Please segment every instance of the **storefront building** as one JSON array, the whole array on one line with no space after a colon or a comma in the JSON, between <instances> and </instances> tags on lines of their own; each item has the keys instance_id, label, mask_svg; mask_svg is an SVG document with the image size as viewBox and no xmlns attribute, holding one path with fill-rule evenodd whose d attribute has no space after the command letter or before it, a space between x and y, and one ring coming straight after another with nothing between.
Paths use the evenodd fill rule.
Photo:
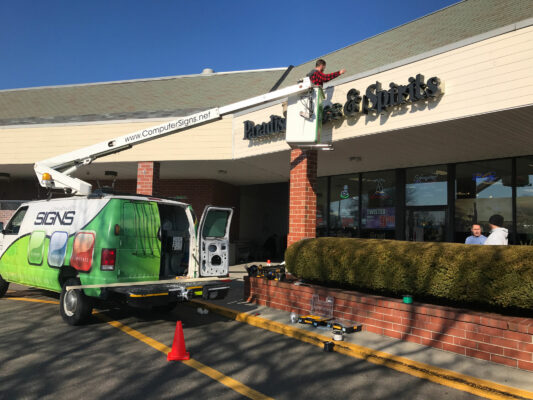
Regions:
<instances>
[{"instance_id":1,"label":"storefront building","mask_svg":"<svg viewBox=\"0 0 533 400\"><path fill-rule=\"evenodd\" d=\"M464 242L473 223L480 223L487 235L488 220L492 214L501 214L510 233L509 239L511 244L530 245L533 239L533 156L518 157L446 164L332 176L319 178L317 194L318 198L317 236L336 236L395 239L417 241L449 241Z\"/></svg>"},{"instance_id":2,"label":"storefront building","mask_svg":"<svg viewBox=\"0 0 533 400\"><path fill-rule=\"evenodd\" d=\"M329 72L345 67L348 73L325 85L325 111L320 142L333 144L333 152L290 147L285 140L287 100L282 100L236 113L223 119L145 144L100 160L80 171L78 176L95 184L106 182L105 170L118 171L117 189L184 199L200 211L206 203L235 207L238 215L233 235L237 261L252 257L281 256L285 245L306 237L323 236L366 237L424 241L464 241L472 222L486 225L491 214L502 214L513 244L530 244L533 239L533 13L530 0L468 0L319 58L326 59ZM151 126L177 116L226 104L293 84L313 68L315 59L296 67L228 73L213 73L137 81L0 91L0 222L18 202L44 196L33 175L32 166L36 161Z\"/></svg>"}]
</instances>

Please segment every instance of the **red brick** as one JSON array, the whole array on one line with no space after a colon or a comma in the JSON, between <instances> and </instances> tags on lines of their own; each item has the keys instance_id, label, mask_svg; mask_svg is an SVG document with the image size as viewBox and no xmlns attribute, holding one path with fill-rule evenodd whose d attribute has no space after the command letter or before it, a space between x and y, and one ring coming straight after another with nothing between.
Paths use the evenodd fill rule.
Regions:
<instances>
[{"instance_id":1,"label":"red brick","mask_svg":"<svg viewBox=\"0 0 533 400\"><path fill-rule=\"evenodd\" d=\"M504 331L503 333L503 337L505 338L523 342L527 343L531 343L533 342L532 337L532 336L533 335L516 332L510 331Z\"/></svg>"},{"instance_id":2,"label":"red brick","mask_svg":"<svg viewBox=\"0 0 533 400\"><path fill-rule=\"evenodd\" d=\"M491 339L491 336L479 333L469 331L465 331L465 337L479 342L489 343Z\"/></svg>"},{"instance_id":3,"label":"red brick","mask_svg":"<svg viewBox=\"0 0 533 400\"><path fill-rule=\"evenodd\" d=\"M488 353L472 349L468 348L465 350L465 354L468 356L485 360L490 361L490 357L491 357L490 353Z\"/></svg>"},{"instance_id":4,"label":"red brick","mask_svg":"<svg viewBox=\"0 0 533 400\"><path fill-rule=\"evenodd\" d=\"M518 364L517 360L501 356L493 354L491 354L491 361L492 361L496 363L507 365L513 367L517 367Z\"/></svg>"},{"instance_id":5,"label":"red brick","mask_svg":"<svg viewBox=\"0 0 533 400\"><path fill-rule=\"evenodd\" d=\"M491 327L483 326L479 326L477 330L478 333L487 334L485 335L494 336L503 337L505 331L501 329Z\"/></svg>"},{"instance_id":6,"label":"red brick","mask_svg":"<svg viewBox=\"0 0 533 400\"><path fill-rule=\"evenodd\" d=\"M503 355L503 348L498 346L496 346L486 343L482 343L478 342L478 347L477 345L478 350L484 351L493 354Z\"/></svg>"},{"instance_id":7,"label":"red brick","mask_svg":"<svg viewBox=\"0 0 533 400\"><path fill-rule=\"evenodd\" d=\"M506 321L499 320L493 318L481 317L480 322L481 326L482 325L503 329L508 329L508 326Z\"/></svg>"},{"instance_id":8,"label":"red brick","mask_svg":"<svg viewBox=\"0 0 533 400\"><path fill-rule=\"evenodd\" d=\"M528 352L526 352L514 349L504 348L503 351L503 355L512 358L518 359L524 361L533 362L532 353Z\"/></svg>"},{"instance_id":9,"label":"red brick","mask_svg":"<svg viewBox=\"0 0 533 400\"><path fill-rule=\"evenodd\" d=\"M491 337L490 339L490 343L498 346L515 349L518 349L521 342L516 341L503 338L495 337Z\"/></svg>"},{"instance_id":10,"label":"red brick","mask_svg":"<svg viewBox=\"0 0 533 400\"><path fill-rule=\"evenodd\" d=\"M530 371L533 371L533 362L528 362L519 360L517 364L518 366L518 368Z\"/></svg>"},{"instance_id":11,"label":"red brick","mask_svg":"<svg viewBox=\"0 0 533 400\"><path fill-rule=\"evenodd\" d=\"M419 329L413 328L415 329L411 329L411 333L414 335L431 339L433 338L432 333L431 331L421 330L423 329Z\"/></svg>"},{"instance_id":12,"label":"red brick","mask_svg":"<svg viewBox=\"0 0 533 400\"><path fill-rule=\"evenodd\" d=\"M442 349L444 344L442 342L434 340L427 338L422 337L421 339L420 337L420 344L426 346L434 347L435 348Z\"/></svg>"},{"instance_id":13,"label":"red brick","mask_svg":"<svg viewBox=\"0 0 533 400\"><path fill-rule=\"evenodd\" d=\"M369 325L364 325L365 329L366 330L370 332L378 334L383 335L383 330L384 329Z\"/></svg>"},{"instance_id":14,"label":"red brick","mask_svg":"<svg viewBox=\"0 0 533 400\"><path fill-rule=\"evenodd\" d=\"M397 317L393 315L384 315L383 318L384 321L390 322L398 324L400 324L402 323L402 319L401 317Z\"/></svg>"},{"instance_id":15,"label":"red brick","mask_svg":"<svg viewBox=\"0 0 533 400\"><path fill-rule=\"evenodd\" d=\"M442 348L443 350L452 352L465 355L466 354L465 351L466 350L464 347L453 345L447 343L443 343Z\"/></svg>"},{"instance_id":16,"label":"red brick","mask_svg":"<svg viewBox=\"0 0 533 400\"><path fill-rule=\"evenodd\" d=\"M451 344L456 344L455 341L455 337L453 336L447 335L440 333L433 333L432 336L433 334L432 339Z\"/></svg>"},{"instance_id":17,"label":"red brick","mask_svg":"<svg viewBox=\"0 0 533 400\"><path fill-rule=\"evenodd\" d=\"M405 335L401 332L394 330L383 329L383 333L384 335L398 339L402 339L404 336Z\"/></svg>"},{"instance_id":18,"label":"red brick","mask_svg":"<svg viewBox=\"0 0 533 400\"><path fill-rule=\"evenodd\" d=\"M478 349L478 342L475 342L470 340L457 337L455 337L454 340L454 344L457 345L467 348L474 349Z\"/></svg>"},{"instance_id":19,"label":"red brick","mask_svg":"<svg viewBox=\"0 0 533 400\"><path fill-rule=\"evenodd\" d=\"M408 335L409 336L405 336L404 340L410 342L412 342L420 344L421 340L421 338L416 336Z\"/></svg>"},{"instance_id":20,"label":"red brick","mask_svg":"<svg viewBox=\"0 0 533 400\"><path fill-rule=\"evenodd\" d=\"M525 351L532 352L533 354L533 343L528 343L518 342L518 349L523 350L521 351Z\"/></svg>"}]
</instances>

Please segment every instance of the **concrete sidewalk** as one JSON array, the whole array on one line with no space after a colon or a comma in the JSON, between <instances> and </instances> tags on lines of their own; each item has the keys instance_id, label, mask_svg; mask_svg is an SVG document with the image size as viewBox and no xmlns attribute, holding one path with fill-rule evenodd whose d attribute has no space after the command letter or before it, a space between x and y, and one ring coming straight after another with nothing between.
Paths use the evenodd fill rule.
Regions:
<instances>
[{"instance_id":1,"label":"concrete sidewalk","mask_svg":"<svg viewBox=\"0 0 533 400\"><path fill-rule=\"evenodd\" d=\"M352 343L364 347L402 357L418 362L477 378L523 390L533 392L533 373L518 369L437 349L376 334L365 331L344 335L345 342ZM296 328L302 329L322 335L331 337L331 329L323 328L314 328L309 325L290 323L290 313L264 306L248 303L243 300L243 278L246 274L245 268L249 263L230 267L230 276L235 280L231 283L232 287L227 299L210 301L212 304L228 308L240 313L245 313Z\"/></svg>"}]
</instances>

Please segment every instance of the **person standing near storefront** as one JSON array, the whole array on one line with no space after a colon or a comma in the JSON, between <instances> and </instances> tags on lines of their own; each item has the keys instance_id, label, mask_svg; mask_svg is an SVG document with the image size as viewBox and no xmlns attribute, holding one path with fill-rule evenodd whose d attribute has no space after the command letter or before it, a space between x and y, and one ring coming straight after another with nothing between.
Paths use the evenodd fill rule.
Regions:
<instances>
[{"instance_id":1,"label":"person standing near storefront","mask_svg":"<svg viewBox=\"0 0 533 400\"><path fill-rule=\"evenodd\" d=\"M487 237L482 234L482 230L481 225L477 224L473 224L471 228L471 231L472 235L466 238L465 243L466 244L474 244L483 245L487 239Z\"/></svg>"},{"instance_id":2,"label":"person standing near storefront","mask_svg":"<svg viewBox=\"0 0 533 400\"><path fill-rule=\"evenodd\" d=\"M324 73L326 66L326 61L322 59L316 60L316 67L307 75L311 81L314 85L321 86L325 83L345 73L347 71L344 69L328 74Z\"/></svg>"},{"instance_id":3,"label":"person standing near storefront","mask_svg":"<svg viewBox=\"0 0 533 400\"><path fill-rule=\"evenodd\" d=\"M504 222L503 216L496 214L489 217L489 225L491 229L491 232L484 244L487 245L508 245L508 230L502 227Z\"/></svg>"}]
</instances>

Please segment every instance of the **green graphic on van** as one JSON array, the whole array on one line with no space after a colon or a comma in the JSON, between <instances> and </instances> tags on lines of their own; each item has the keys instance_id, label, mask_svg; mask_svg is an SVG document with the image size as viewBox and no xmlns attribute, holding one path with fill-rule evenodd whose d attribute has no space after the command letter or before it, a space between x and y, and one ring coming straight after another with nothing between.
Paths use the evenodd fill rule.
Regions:
<instances>
[{"instance_id":1,"label":"green graphic on van","mask_svg":"<svg viewBox=\"0 0 533 400\"><path fill-rule=\"evenodd\" d=\"M44 253L44 249L46 234L44 231L33 231L30 237L28 248L28 263L35 265L42 265Z\"/></svg>"}]
</instances>

